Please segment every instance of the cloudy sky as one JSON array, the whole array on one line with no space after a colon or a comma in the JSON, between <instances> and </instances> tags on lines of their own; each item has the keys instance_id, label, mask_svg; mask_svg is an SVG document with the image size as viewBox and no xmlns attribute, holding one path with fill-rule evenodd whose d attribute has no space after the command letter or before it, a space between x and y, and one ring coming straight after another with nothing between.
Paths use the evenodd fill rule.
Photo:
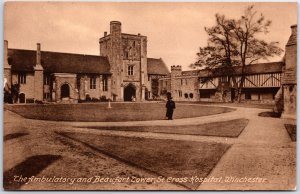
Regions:
<instances>
[{"instance_id":1,"label":"cloudy sky","mask_svg":"<svg viewBox=\"0 0 300 194\"><path fill-rule=\"evenodd\" d=\"M7 2L4 7L4 19L5 23L4 28L4 37L9 43L9 48L30 49L36 49L36 43L39 42L42 46L42 50L72 53L99 55L99 38L103 36L104 31L109 31L109 22L115 20L122 22L122 32L135 34L139 33L148 37L148 57L158 58L162 58L168 66L175 65L182 65L184 69L188 69L189 64L195 62L197 50L201 46L205 46L207 42L207 37L204 27L209 27L215 24L215 14L220 13L232 18L238 18L249 3L106 3L94 2L90 3L68 2L63 3L45 2L40 3L18 2ZM272 20L272 25L270 29L270 33L261 37L269 41L279 41L282 49L290 36L290 26L297 23L297 3L253 3L258 12L262 12L266 18ZM269 61L275 61L281 58L274 58Z\"/></svg>"}]
</instances>

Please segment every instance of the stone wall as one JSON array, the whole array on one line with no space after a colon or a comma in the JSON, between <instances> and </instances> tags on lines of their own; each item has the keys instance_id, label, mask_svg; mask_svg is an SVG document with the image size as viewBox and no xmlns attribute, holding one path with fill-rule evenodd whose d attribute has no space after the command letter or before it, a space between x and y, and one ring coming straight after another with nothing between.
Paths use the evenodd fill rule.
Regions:
<instances>
[{"instance_id":1,"label":"stone wall","mask_svg":"<svg viewBox=\"0 0 300 194\"><path fill-rule=\"evenodd\" d=\"M61 89L62 85L66 84L69 86L70 92L70 101L75 102L78 100L78 91L76 85L76 75L74 74L54 74L54 77L53 92L56 94L52 97L55 97L51 100L58 102L60 102L62 101L61 94Z\"/></svg>"},{"instance_id":2,"label":"stone wall","mask_svg":"<svg viewBox=\"0 0 300 194\"><path fill-rule=\"evenodd\" d=\"M285 61L285 66L282 83L283 93L283 106L284 104L282 118L296 119L296 110L297 88L297 26L295 25L291 26L292 32L288 42L286 46Z\"/></svg>"},{"instance_id":3,"label":"stone wall","mask_svg":"<svg viewBox=\"0 0 300 194\"><path fill-rule=\"evenodd\" d=\"M25 98L28 99L33 99L35 98L34 81L35 83L34 77L34 73L32 72L26 72L26 84L20 84L20 94L23 93L25 94ZM12 75L12 84L17 84L18 82L18 74L17 72L13 72Z\"/></svg>"}]
</instances>

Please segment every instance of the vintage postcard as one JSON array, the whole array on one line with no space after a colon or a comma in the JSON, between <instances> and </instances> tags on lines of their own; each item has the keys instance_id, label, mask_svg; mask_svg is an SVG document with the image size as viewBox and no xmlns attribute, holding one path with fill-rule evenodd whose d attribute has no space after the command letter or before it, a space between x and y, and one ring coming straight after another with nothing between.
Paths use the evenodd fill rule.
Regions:
<instances>
[{"instance_id":1,"label":"vintage postcard","mask_svg":"<svg viewBox=\"0 0 300 194\"><path fill-rule=\"evenodd\" d=\"M264 3L198 2L189 3L179 2L5 2L4 7L3 74L4 85L3 176L3 190L296 190L296 148L297 50L297 2Z\"/></svg>"}]
</instances>

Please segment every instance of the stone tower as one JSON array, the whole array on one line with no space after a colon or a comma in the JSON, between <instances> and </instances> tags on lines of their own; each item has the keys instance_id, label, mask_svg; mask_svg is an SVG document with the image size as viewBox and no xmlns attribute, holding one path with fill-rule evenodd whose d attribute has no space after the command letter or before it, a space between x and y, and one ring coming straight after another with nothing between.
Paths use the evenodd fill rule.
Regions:
<instances>
[{"instance_id":1,"label":"stone tower","mask_svg":"<svg viewBox=\"0 0 300 194\"><path fill-rule=\"evenodd\" d=\"M174 79L177 77L182 75L182 67L180 65L174 66L176 65L172 66L171 67L171 93L174 98L176 94L175 91L176 90L178 89L179 82L178 84L178 79Z\"/></svg>"},{"instance_id":2,"label":"stone tower","mask_svg":"<svg viewBox=\"0 0 300 194\"><path fill-rule=\"evenodd\" d=\"M108 57L110 63L111 81L111 98L115 101L121 101L125 100L127 101L131 99L131 95L135 97L137 101L141 101L145 100L145 94L150 88L148 83L148 86L146 78L148 74L147 69L147 37L139 34L128 34L122 33L121 26L121 22L117 21L110 21L110 35L105 32L103 37L99 39L100 49L100 55ZM130 68L132 73L128 74Z\"/></svg>"}]
</instances>

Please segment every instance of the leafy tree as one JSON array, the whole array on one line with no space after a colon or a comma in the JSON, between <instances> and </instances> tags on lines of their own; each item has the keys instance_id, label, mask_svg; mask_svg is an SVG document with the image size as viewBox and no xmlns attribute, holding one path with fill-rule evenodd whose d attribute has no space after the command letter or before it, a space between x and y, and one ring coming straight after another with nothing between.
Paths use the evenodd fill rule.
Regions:
<instances>
[{"instance_id":1,"label":"leafy tree","mask_svg":"<svg viewBox=\"0 0 300 194\"><path fill-rule=\"evenodd\" d=\"M233 87L236 92L235 101L241 102L242 89L245 79L245 67L254 63L262 59L266 60L271 57L281 54L283 50L278 47L278 42L271 42L269 43L257 37L262 33L266 34L269 33L269 28L271 24L271 20L266 20L263 14L258 14L253 5L246 8L242 16L238 19L228 19L223 15L216 14L216 25L205 29L209 37L208 41L208 45L204 47L200 47L200 50L197 54L197 59L196 63L192 64L191 67L204 67L210 70L212 75L221 70L224 75L228 75L231 79L233 83ZM233 76L236 73L234 66L241 66L240 78L238 82L237 77Z\"/></svg>"}]
</instances>

